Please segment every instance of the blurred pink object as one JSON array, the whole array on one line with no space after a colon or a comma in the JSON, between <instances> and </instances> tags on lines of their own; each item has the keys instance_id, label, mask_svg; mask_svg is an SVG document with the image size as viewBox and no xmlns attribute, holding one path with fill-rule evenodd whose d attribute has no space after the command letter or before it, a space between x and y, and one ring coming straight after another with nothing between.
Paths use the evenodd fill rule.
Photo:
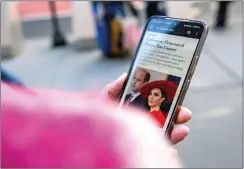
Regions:
<instances>
[{"instance_id":1,"label":"blurred pink object","mask_svg":"<svg viewBox=\"0 0 244 169\"><path fill-rule=\"evenodd\" d=\"M63 168L113 168L136 167L180 167L175 155L168 146L149 119L136 113L126 112L116 112L116 107L108 103L104 103L94 96L82 95L78 93L73 93L43 90L30 92L26 89L1 83L2 140L1 145L1 168Z\"/></svg>"},{"instance_id":2,"label":"blurred pink object","mask_svg":"<svg viewBox=\"0 0 244 169\"><path fill-rule=\"evenodd\" d=\"M141 1L134 1L136 0L130 2L134 7L139 8L144 8L145 4L145 2Z\"/></svg>"},{"instance_id":3,"label":"blurred pink object","mask_svg":"<svg viewBox=\"0 0 244 169\"><path fill-rule=\"evenodd\" d=\"M124 27L125 35L125 47L128 49L134 50L136 49L139 42L142 31L140 27L139 27L135 21L130 21L126 23L125 24L125 29Z\"/></svg>"}]
</instances>

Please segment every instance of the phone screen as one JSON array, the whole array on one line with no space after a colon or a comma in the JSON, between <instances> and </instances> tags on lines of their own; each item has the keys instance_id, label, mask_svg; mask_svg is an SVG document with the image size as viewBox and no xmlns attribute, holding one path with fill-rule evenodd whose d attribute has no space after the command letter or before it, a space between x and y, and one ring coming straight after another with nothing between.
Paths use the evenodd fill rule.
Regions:
<instances>
[{"instance_id":1,"label":"phone screen","mask_svg":"<svg viewBox=\"0 0 244 169\"><path fill-rule=\"evenodd\" d=\"M195 52L205 26L202 23L185 21L173 19L155 17L148 21L134 59L133 64L130 70L130 75L123 90L120 100L120 108L131 106L141 109L146 113L150 113L157 123L159 127L164 130L168 123L173 112L179 96Z\"/></svg>"}]
</instances>

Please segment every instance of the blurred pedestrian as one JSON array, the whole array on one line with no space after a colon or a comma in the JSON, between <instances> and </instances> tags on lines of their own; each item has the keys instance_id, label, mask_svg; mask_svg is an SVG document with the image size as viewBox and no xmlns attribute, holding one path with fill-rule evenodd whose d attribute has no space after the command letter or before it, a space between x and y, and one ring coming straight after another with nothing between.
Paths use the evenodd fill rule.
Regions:
<instances>
[{"instance_id":1,"label":"blurred pedestrian","mask_svg":"<svg viewBox=\"0 0 244 169\"><path fill-rule=\"evenodd\" d=\"M45 168L50 167L61 168L99 168L147 167L151 168L156 167L162 168L175 167L181 167L176 155L162 135L156 128L150 119L144 115L133 110L124 110L120 112L115 112L117 106L107 102L117 100L121 89L126 78L125 74L116 81L106 86L100 95L88 95L77 93L71 93L62 91L40 90L32 90L32 93L26 92L26 88L19 86L13 87L1 81L1 110L2 116L1 168ZM188 121L192 114L186 109L182 108L175 123L179 124L172 130L170 140L173 144L183 140L190 130L182 124Z\"/></svg>"},{"instance_id":2,"label":"blurred pedestrian","mask_svg":"<svg viewBox=\"0 0 244 169\"><path fill-rule=\"evenodd\" d=\"M147 9L146 7L147 17L148 19L153 16L157 15L166 16L167 14L166 7L166 3L163 1L146 1L147 3Z\"/></svg>"},{"instance_id":3,"label":"blurred pedestrian","mask_svg":"<svg viewBox=\"0 0 244 169\"><path fill-rule=\"evenodd\" d=\"M225 28L226 26L226 24L228 20L228 11L229 5L231 1L221 1L217 2L219 3L218 9L216 13L216 19L215 23L216 21L215 26L217 28Z\"/></svg>"},{"instance_id":4,"label":"blurred pedestrian","mask_svg":"<svg viewBox=\"0 0 244 169\"><path fill-rule=\"evenodd\" d=\"M166 4L164 1L144 1L144 2L146 6L146 15L147 19L148 19L153 16L158 15L165 16L167 15L167 11ZM128 5L128 7L132 13L132 15L138 19L139 19L139 15L137 10L136 7L134 7L132 2L130 1L125 3L127 4L125 5Z\"/></svg>"}]
</instances>

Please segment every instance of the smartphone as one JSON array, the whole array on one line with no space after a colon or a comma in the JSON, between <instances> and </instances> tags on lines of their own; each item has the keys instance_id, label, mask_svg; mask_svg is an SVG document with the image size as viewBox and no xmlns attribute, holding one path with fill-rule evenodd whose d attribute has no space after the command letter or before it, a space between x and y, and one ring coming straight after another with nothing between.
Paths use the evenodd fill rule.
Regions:
<instances>
[{"instance_id":1,"label":"smartphone","mask_svg":"<svg viewBox=\"0 0 244 169\"><path fill-rule=\"evenodd\" d=\"M160 127L165 134L169 134L171 131L175 122L179 109L183 102L186 93L189 86L201 52L207 36L209 28L206 23L200 21L174 18L159 16L152 16L147 22L145 26L137 49L128 73L128 77L125 82L122 89L119 100L120 109L126 106L131 106L142 110L146 113L150 113L157 122L159 129Z\"/></svg>"}]
</instances>

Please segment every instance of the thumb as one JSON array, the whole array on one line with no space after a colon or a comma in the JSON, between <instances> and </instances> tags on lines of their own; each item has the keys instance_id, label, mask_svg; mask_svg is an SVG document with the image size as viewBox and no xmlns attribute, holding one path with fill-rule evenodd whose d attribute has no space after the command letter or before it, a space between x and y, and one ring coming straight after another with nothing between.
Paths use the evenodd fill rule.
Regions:
<instances>
[{"instance_id":1,"label":"thumb","mask_svg":"<svg viewBox=\"0 0 244 169\"><path fill-rule=\"evenodd\" d=\"M127 77L127 73L123 73L119 78L106 86L101 93L101 95L104 99L105 98L112 100L117 100L121 91L125 81Z\"/></svg>"}]
</instances>

